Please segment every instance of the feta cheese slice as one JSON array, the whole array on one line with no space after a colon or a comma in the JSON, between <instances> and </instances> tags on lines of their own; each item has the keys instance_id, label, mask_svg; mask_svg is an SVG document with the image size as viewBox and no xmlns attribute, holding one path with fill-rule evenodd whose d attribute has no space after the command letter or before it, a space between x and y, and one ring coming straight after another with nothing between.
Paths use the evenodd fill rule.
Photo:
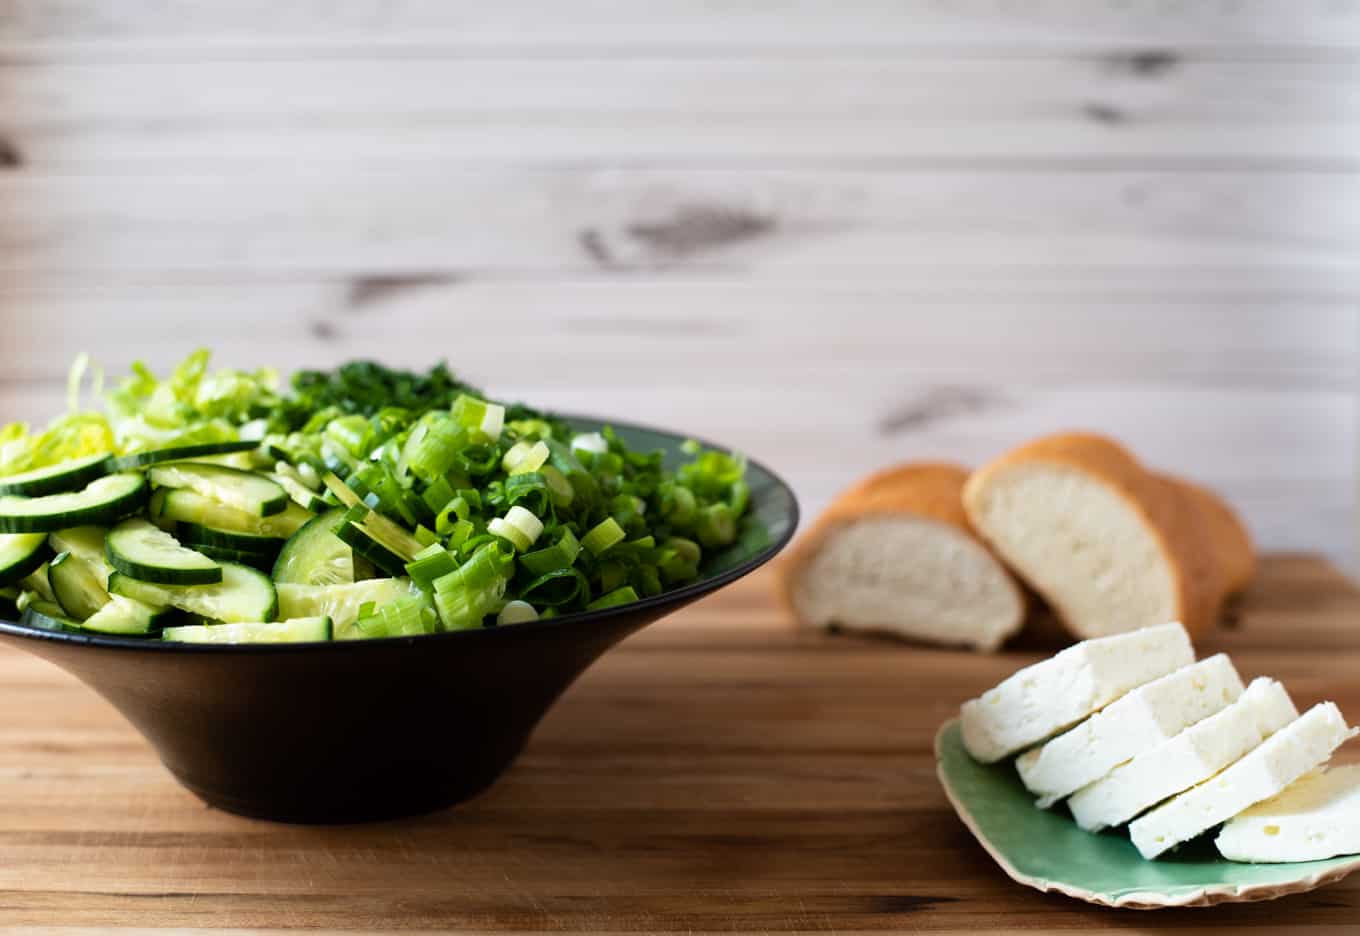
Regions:
<instances>
[{"instance_id":1,"label":"feta cheese slice","mask_svg":"<svg viewBox=\"0 0 1360 936\"><path fill-rule=\"evenodd\" d=\"M1111 771L1107 776L1073 794L1067 802L1074 818L1088 832L1123 824L1156 804L1209 778L1238 759L1297 717L1297 711L1283 686L1275 680L1260 678L1254 680L1234 703Z\"/></svg>"},{"instance_id":2,"label":"feta cheese slice","mask_svg":"<svg viewBox=\"0 0 1360 936\"><path fill-rule=\"evenodd\" d=\"M1133 690L1072 729L1037 748L1020 755L1015 764L1025 786L1038 797L1038 805L1043 809L1108 774L1112 769L1178 734L1182 729L1216 713L1236 701L1243 692L1243 683L1226 654L1219 654L1180 669Z\"/></svg>"},{"instance_id":3,"label":"feta cheese slice","mask_svg":"<svg viewBox=\"0 0 1360 936\"><path fill-rule=\"evenodd\" d=\"M963 742L970 755L982 763L992 763L1063 731L1131 690L1195 661L1188 635L1181 623L1171 623L1136 631L1084 641L1066 649L1051 658L1022 669L978 698L964 703L961 714Z\"/></svg>"},{"instance_id":4,"label":"feta cheese slice","mask_svg":"<svg viewBox=\"0 0 1360 936\"><path fill-rule=\"evenodd\" d=\"M1335 749L1356 732L1347 725L1335 703L1324 701L1278 731L1241 759L1212 778L1184 792L1131 823L1129 827L1130 838L1144 858L1151 859L1233 817L1255 804L1279 793L1304 774L1324 763Z\"/></svg>"},{"instance_id":5,"label":"feta cheese slice","mask_svg":"<svg viewBox=\"0 0 1360 936\"><path fill-rule=\"evenodd\" d=\"M1255 863L1311 861L1360 852L1360 763L1314 771L1296 781L1278 795L1252 807L1226 823L1215 841L1219 852L1229 860Z\"/></svg>"}]
</instances>

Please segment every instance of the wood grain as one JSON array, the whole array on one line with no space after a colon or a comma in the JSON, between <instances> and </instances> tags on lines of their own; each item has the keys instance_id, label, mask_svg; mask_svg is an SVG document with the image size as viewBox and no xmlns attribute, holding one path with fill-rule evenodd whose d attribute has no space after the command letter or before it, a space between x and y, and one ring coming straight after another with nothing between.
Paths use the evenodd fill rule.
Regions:
<instances>
[{"instance_id":1,"label":"wood grain","mask_svg":"<svg viewBox=\"0 0 1360 936\"><path fill-rule=\"evenodd\" d=\"M1141 915L1113 913L1017 887L991 863L950 811L934 777L930 738L959 703L1035 656L1014 652L996 657L914 648L883 641L798 634L771 602L769 577L761 574L632 638L589 671L544 721L521 760L492 792L459 809L394 823L338 828L288 827L236 818L207 809L173 783L141 739L92 693L48 665L7 649L0 653L0 700L8 714L0 730L0 924L18 927L62 926L159 932L174 928L569 930L599 932L908 930L915 932L1095 931L1110 926L1156 926L1158 932L1230 932L1259 926L1273 932L1341 933L1360 915L1360 879L1274 903ZM1300 706L1331 697L1352 714L1360 710L1360 592L1317 558L1271 557L1236 629L1218 633L1199 650L1231 652L1245 677L1268 673L1286 681Z\"/></svg>"},{"instance_id":2,"label":"wood grain","mask_svg":"<svg viewBox=\"0 0 1360 936\"><path fill-rule=\"evenodd\" d=\"M716 49L708 55L605 58L586 51L548 57L536 52L454 57L440 51L336 55L288 47L224 58L191 46L175 48L173 60L70 61L50 58L0 65L0 104L4 135L30 169L129 173L149 167L223 171L321 164L383 168L392 161L532 165L590 161L659 165L778 166L951 166L1270 168L1360 169L1353 143L1360 128L1360 63L1350 60L1241 61L1167 57L1159 64L1117 52L1045 58L994 56L734 56Z\"/></svg>"},{"instance_id":3,"label":"wood grain","mask_svg":"<svg viewBox=\"0 0 1360 936\"><path fill-rule=\"evenodd\" d=\"M12 0L0 9L0 39L17 49L57 47L70 54L132 49L239 48L306 42L367 48L388 43L470 50L519 45L551 49L587 46L617 50L710 48L815 50L827 48L914 49L945 47L1016 50L1129 47L1144 53L1163 45L1250 54L1285 50L1324 53L1360 44L1360 17L1353 6L1333 0L1252 0L1184 5L1163 0L1050 0L1034 5L995 0L846 0L829 7L790 0L715 5L705 0L653 0L644 8L627 0L591 0L568 7L534 0L507 0L492 5L466 0L249 0L227 4L204 0L180 0L170 9L155 0L123 0L115 5L93 0Z\"/></svg>"}]
</instances>

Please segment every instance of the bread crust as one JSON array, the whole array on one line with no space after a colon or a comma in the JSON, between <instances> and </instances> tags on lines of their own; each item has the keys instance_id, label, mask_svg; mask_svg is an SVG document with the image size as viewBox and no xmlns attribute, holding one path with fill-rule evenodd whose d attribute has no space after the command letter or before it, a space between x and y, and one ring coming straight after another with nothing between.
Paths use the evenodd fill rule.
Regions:
<instances>
[{"instance_id":1,"label":"bread crust","mask_svg":"<svg viewBox=\"0 0 1360 936\"><path fill-rule=\"evenodd\" d=\"M962 503L962 491L970 473L964 466L944 462L914 462L889 467L864 478L837 496L808 531L801 536L779 568L779 592L786 607L799 622L806 625L793 598L794 583L831 534L842 527L862 518L900 515L931 520L960 530L992 556L1008 587L1012 589L1021 608L1027 608L1028 601L1024 590L1010 571L972 527ZM1019 630L1023 623L1023 614L1012 632Z\"/></svg>"},{"instance_id":2,"label":"bread crust","mask_svg":"<svg viewBox=\"0 0 1360 936\"><path fill-rule=\"evenodd\" d=\"M1089 432L1068 432L1042 438L1016 448L975 472L964 485L963 505L972 517L979 515L985 488L1009 469L1019 465L1046 464L1077 470L1099 480L1118 494L1139 516L1152 534L1171 572L1178 616L1193 637L1208 631L1216 624L1231 581L1215 544L1217 535L1227 536L1228 525L1214 504L1191 486L1148 470L1128 450L1110 438ZM1093 635L1082 632L1079 623L1067 619L1054 595L1042 594L1071 635L1083 639ZM1232 572L1239 578L1243 574L1239 559ZM994 542L991 546L1004 556L1004 551Z\"/></svg>"},{"instance_id":3,"label":"bread crust","mask_svg":"<svg viewBox=\"0 0 1360 936\"><path fill-rule=\"evenodd\" d=\"M1195 500L1212 542L1214 554L1220 565L1226 593L1231 596L1246 590L1255 575L1257 560L1251 535L1238 515L1225 500L1211 490L1187 479L1166 475L1167 479L1183 488Z\"/></svg>"}]
</instances>

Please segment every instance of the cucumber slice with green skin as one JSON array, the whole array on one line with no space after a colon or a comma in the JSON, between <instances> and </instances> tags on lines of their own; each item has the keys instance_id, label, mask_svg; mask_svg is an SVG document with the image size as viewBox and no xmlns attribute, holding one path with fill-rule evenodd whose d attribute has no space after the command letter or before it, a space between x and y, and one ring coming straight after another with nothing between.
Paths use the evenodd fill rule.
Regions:
<instances>
[{"instance_id":1,"label":"cucumber slice with green skin","mask_svg":"<svg viewBox=\"0 0 1360 936\"><path fill-rule=\"evenodd\" d=\"M314 518L295 533L284 545L272 570L272 577L276 583L295 583L313 585L349 584L355 581L355 568L353 550L333 533L333 528L346 513L342 508L335 508Z\"/></svg>"},{"instance_id":2,"label":"cucumber slice with green skin","mask_svg":"<svg viewBox=\"0 0 1360 936\"><path fill-rule=\"evenodd\" d=\"M21 590L33 593L42 599L54 604L58 603L48 581L47 572L48 566L45 562L36 570L20 581L19 586Z\"/></svg>"},{"instance_id":3,"label":"cucumber slice with green skin","mask_svg":"<svg viewBox=\"0 0 1360 936\"><path fill-rule=\"evenodd\" d=\"M189 490L254 516L265 517L285 511L292 501L284 489L271 479L257 473L222 466L190 462L181 462L154 466L149 470L151 482L163 487Z\"/></svg>"},{"instance_id":4,"label":"cucumber slice with green skin","mask_svg":"<svg viewBox=\"0 0 1360 936\"><path fill-rule=\"evenodd\" d=\"M110 577L109 590L111 594L134 598L151 605L168 606L230 623L273 620L276 616L278 601L274 586L269 577L259 571L240 564L221 563L222 580L215 584L184 586L151 584L116 572Z\"/></svg>"},{"instance_id":5,"label":"cucumber slice with green skin","mask_svg":"<svg viewBox=\"0 0 1360 936\"><path fill-rule=\"evenodd\" d=\"M247 553L277 555L284 541L275 537L217 529L189 522L182 522L177 525L177 538L183 543L197 549L201 547L216 547Z\"/></svg>"},{"instance_id":6,"label":"cucumber slice with green skin","mask_svg":"<svg viewBox=\"0 0 1360 936\"><path fill-rule=\"evenodd\" d=\"M107 453L66 461L58 464L0 478L0 493L33 497L81 489L91 482L108 473L111 459Z\"/></svg>"},{"instance_id":7,"label":"cucumber slice with green skin","mask_svg":"<svg viewBox=\"0 0 1360 936\"><path fill-rule=\"evenodd\" d=\"M149 634L155 627L163 611L146 603L120 595L110 595L109 602L92 615L81 622L80 626L83 630L107 634L127 636L139 636Z\"/></svg>"},{"instance_id":8,"label":"cucumber slice with green skin","mask_svg":"<svg viewBox=\"0 0 1360 936\"><path fill-rule=\"evenodd\" d=\"M176 446L128 454L113 458L113 471L126 471L140 469L165 462L208 456L213 456L248 451L260 445L255 441L242 440L236 441Z\"/></svg>"},{"instance_id":9,"label":"cucumber slice with green skin","mask_svg":"<svg viewBox=\"0 0 1360 936\"><path fill-rule=\"evenodd\" d=\"M0 534L0 585L9 585L19 581L38 569L52 554L52 550L47 541L47 536L41 533Z\"/></svg>"},{"instance_id":10,"label":"cucumber slice with green skin","mask_svg":"<svg viewBox=\"0 0 1360 936\"><path fill-rule=\"evenodd\" d=\"M272 463L267 460L262 460L257 456L258 448L254 450L215 455L197 457L187 460L193 463L213 464L248 471L257 471L269 467Z\"/></svg>"},{"instance_id":11,"label":"cucumber slice with green skin","mask_svg":"<svg viewBox=\"0 0 1360 936\"><path fill-rule=\"evenodd\" d=\"M111 474L97 479L80 491L29 498L13 495L0 496L0 533L48 532L83 525L109 525L137 511L146 501L148 489L145 477L137 473Z\"/></svg>"},{"instance_id":12,"label":"cucumber slice with green skin","mask_svg":"<svg viewBox=\"0 0 1360 936\"><path fill-rule=\"evenodd\" d=\"M332 640L332 621L324 615L273 622L250 622L176 627L166 628L162 633L162 640L185 642L226 644L259 643L324 642Z\"/></svg>"},{"instance_id":13,"label":"cucumber slice with green skin","mask_svg":"<svg viewBox=\"0 0 1360 936\"><path fill-rule=\"evenodd\" d=\"M160 519L192 523L213 529L286 539L314 516L296 504L289 503L282 512L266 517L255 516L187 489L166 490L160 506Z\"/></svg>"},{"instance_id":14,"label":"cucumber slice with green skin","mask_svg":"<svg viewBox=\"0 0 1360 936\"><path fill-rule=\"evenodd\" d=\"M71 552L61 552L48 565L47 575L51 591L67 617L81 622L96 613L110 601L109 596L99 578L86 562Z\"/></svg>"},{"instance_id":15,"label":"cucumber slice with green skin","mask_svg":"<svg viewBox=\"0 0 1360 936\"><path fill-rule=\"evenodd\" d=\"M80 632L82 628L80 623L67 617L60 606L52 602L40 600L28 603L18 620L21 625L49 631L68 632Z\"/></svg>"},{"instance_id":16,"label":"cucumber slice with green skin","mask_svg":"<svg viewBox=\"0 0 1360 936\"><path fill-rule=\"evenodd\" d=\"M105 556L105 537L107 532L106 528L95 526L84 526L55 531L48 535L48 544L55 553L68 552L83 562L97 579L101 587L107 590L108 577L111 569Z\"/></svg>"},{"instance_id":17,"label":"cucumber slice with green skin","mask_svg":"<svg viewBox=\"0 0 1360 936\"><path fill-rule=\"evenodd\" d=\"M208 557L182 545L176 538L141 517L124 520L108 532L105 543L107 558L116 571L146 582L176 585L200 585L221 582L222 574L220 566Z\"/></svg>"},{"instance_id":18,"label":"cucumber slice with green skin","mask_svg":"<svg viewBox=\"0 0 1360 936\"><path fill-rule=\"evenodd\" d=\"M278 473L270 473L269 477L281 486L289 495L295 504L312 513L322 513L329 507L322 497L295 479Z\"/></svg>"},{"instance_id":19,"label":"cucumber slice with green skin","mask_svg":"<svg viewBox=\"0 0 1360 936\"><path fill-rule=\"evenodd\" d=\"M277 549L268 553L245 552L226 548L207 545L197 545L195 548L218 563L233 563L248 566L266 574L270 573L277 557Z\"/></svg>"},{"instance_id":20,"label":"cucumber slice with green skin","mask_svg":"<svg viewBox=\"0 0 1360 936\"><path fill-rule=\"evenodd\" d=\"M318 616L329 616L333 624L333 639L360 639L365 636L356 626L360 607L369 601L378 606L417 592L408 578L387 578L335 585L310 585L294 583L282 583L277 586L280 616L286 618Z\"/></svg>"},{"instance_id":21,"label":"cucumber slice with green skin","mask_svg":"<svg viewBox=\"0 0 1360 936\"><path fill-rule=\"evenodd\" d=\"M379 569L392 576L404 576L407 560L398 551L396 546L376 532L371 525L363 525L363 517L371 515L367 508L360 506L349 510L336 522L332 530L335 536L352 549L353 553L366 559Z\"/></svg>"}]
</instances>

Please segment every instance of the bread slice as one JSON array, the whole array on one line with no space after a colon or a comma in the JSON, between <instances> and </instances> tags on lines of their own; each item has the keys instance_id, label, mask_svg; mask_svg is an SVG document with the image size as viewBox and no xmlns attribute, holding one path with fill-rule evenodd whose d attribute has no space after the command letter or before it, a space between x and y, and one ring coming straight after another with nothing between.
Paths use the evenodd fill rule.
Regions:
<instances>
[{"instance_id":1,"label":"bread slice","mask_svg":"<svg viewBox=\"0 0 1360 936\"><path fill-rule=\"evenodd\" d=\"M974 527L1018 575L1049 603L1069 633L1086 640L1179 619L1194 636L1213 627L1231 583L1251 573L1239 556L1230 574L1215 545L1217 536L1228 537L1231 512L1201 491L1150 471L1116 442L1093 434L1069 433L1043 438L1015 450L977 471L964 486L963 504Z\"/></svg>"},{"instance_id":2,"label":"bread slice","mask_svg":"<svg viewBox=\"0 0 1360 936\"><path fill-rule=\"evenodd\" d=\"M809 627L881 632L924 641L993 650L1023 625L1027 599L1018 584L969 527L960 499L968 470L951 464L923 463L898 466L870 477L838 497L797 545L783 568L783 591L796 617Z\"/></svg>"},{"instance_id":3,"label":"bread slice","mask_svg":"<svg viewBox=\"0 0 1360 936\"><path fill-rule=\"evenodd\" d=\"M1222 856L1234 861L1262 863L1322 860L1339 855L1360 854L1360 763L1317 770L1297 780L1278 795L1254 806L1227 822L1216 839L1216 846Z\"/></svg>"},{"instance_id":4,"label":"bread slice","mask_svg":"<svg viewBox=\"0 0 1360 936\"><path fill-rule=\"evenodd\" d=\"M1086 641L1067 648L1051 658L1023 668L980 697L964 703L960 714L964 746L974 759L989 764L1050 737L1074 725L1130 691L1194 662L1194 653L1185 629L1176 622L1131 633Z\"/></svg>"},{"instance_id":5,"label":"bread slice","mask_svg":"<svg viewBox=\"0 0 1360 936\"><path fill-rule=\"evenodd\" d=\"M1146 751L1075 793L1067 803L1078 826L1093 832L1108 827L1122 825L1162 801L1209 778L1243 756L1297 717L1298 713L1284 687L1275 680L1260 678L1254 680L1234 704L1186 729L1169 740Z\"/></svg>"},{"instance_id":6,"label":"bread slice","mask_svg":"<svg viewBox=\"0 0 1360 936\"><path fill-rule=\"evenodd\" d=\"M1038 806L1044 808L1105 776L1117 766L1174 737L1179 731L1220 711L1237 700L1244 688L1240 678L1226 654L1218 654L1173 672L1133 690L1072 729L1017 758L1016 767L1026 788L1039 797Z\"/></svg>"},{"instance_id":7,"label":"bread slice","mask_svg":"<svg viewBox=\"0 0 1360 936\"><path fill-rule=\"evenodd\" d=\"M1259 746L1214 777L1177 796L1131 823L1129 827L1130 838L1144 858L1152 859L1230 819L1252 806L1281 792L1300 777L1326 762L1334 750L1355 734L1334 703L1324 701L1272 735Z\"/></svg>"}]
</instances>

